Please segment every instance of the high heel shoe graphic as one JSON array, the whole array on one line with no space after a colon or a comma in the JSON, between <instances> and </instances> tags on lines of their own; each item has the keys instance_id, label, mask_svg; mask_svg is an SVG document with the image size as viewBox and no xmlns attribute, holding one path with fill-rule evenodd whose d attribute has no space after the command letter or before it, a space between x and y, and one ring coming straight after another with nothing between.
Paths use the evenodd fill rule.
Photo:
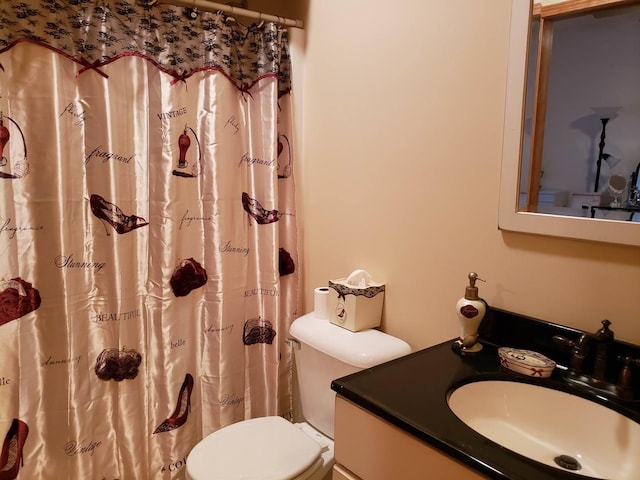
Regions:
<instances>
[{"instance_id":1,"label":"high heel shoe graphic","mask_svg":"<svg viewBox=\"0 0 640 480\"><path fill-rule=\"evenodd\" d=\"M92 213L98 218L112 226L118 234L127 233L140 227L148 225L148 223L144 218L133 215L125 215L119 207L96 194L90 195L90 204ZM106 233L109 234L105 226Z\"/></svg>"},{"instance_id":2,"label":"high heel shoe graphic","mask_svg":"<svg viewBox=\"0 0 640 480\"><path fill-rule=\"evenodd\" d=\"M282 214L276 210L265 210L260 203L260 202L252 198L245 192L243 192L242 197L243 208L251 217L255 219L258 224L269 224L278 221Z\"/></svg>"},{"instance_id":3,"label":"high heel shoe graphic","mask_svg":"<svg viewBox=\"0 0 640 480\"><path fill-rule=\"evenodd\" d=\"M188 372L180 390L176 407L172 415L160 424L153 433L154 434L170 431L182 426L186 422L188 414L190 410L190 399L194 384L193 378Z\"/></svg>"},{"instance_id":4,"label":"high heel shoe graphic","mask_svg":"<svg viewBox=\"0 0 640 480\"><path fill-rule=\"evenodd\" d=\"M5 438L2 448L2 452L0 456L0 480L12 480L16 478L20 468L23 464L23 447L29 431L28 426L23 422L14 417L10 428Z\"/></svg>"}]
</instances>

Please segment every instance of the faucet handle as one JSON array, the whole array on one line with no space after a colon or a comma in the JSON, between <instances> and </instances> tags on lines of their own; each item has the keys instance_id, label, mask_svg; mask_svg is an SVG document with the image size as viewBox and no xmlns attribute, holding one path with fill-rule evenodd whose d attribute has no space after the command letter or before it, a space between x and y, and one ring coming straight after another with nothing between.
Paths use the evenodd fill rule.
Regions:
<instances>
[{"instance_id":1,"label":"faucet handle","mask_svg":"<svg viewBox=\"0 0 640 480\"><path fill-rule=\"evenodd\" d=\"M586 334L581 335L579 339L575 341L565 337L558 335L552 336L552 340L556 343L562 346L567 347L572 349L572 354L584 354L586 351L586 349L592 335L584 333Z\"/></svg>"},{"instance_id":2,"label":"faucet handle","mask_svg":"<svg viewBox=\"0 0 640 480\"><path fill-rule=\"evenodd\" d=\"M572 348L576 345L576 342L572 340L562 336L558 335L553 335L552 340L556 343L565 347Z\"/></svg>"},{"instance_id":3,"label":"faucet handle","mask_svg":"<svg viewBox=\"0 0 640 480\"><path fill-rule=\"evenodd\" d=\"M640 358L634 358L628 355L627 356L619 358L625 363L620 373L618 381L618 386L624 389L627 389L631 387L631 371L632 367L640 367Z\"/></svg>"},{"instance_id":4,"label":"faucet handle","mask_svg":"<svg viewBox=\"0 0 640 480\"><path fill-rule=\"evenodd\" d=\"M595 339L599 342L612 342L614 339L614 332L608 328L612 323L607 319L605 319L601 322L603 326L595 334Z\"/></svg>"},{"instance_id":5,"label":"faucet handle","mask_svg":"<svg viewBox=\"0 0 640 480\"><path fill-rule=\"evenodd\" d=\"M569 365L569 370L571 374L578 375L582 373L583 367L583 363L587 355L587 350L589 338L587 334L583 334L577 341L572 340L562 336L558 335L553 336L552 339L554 342L571 349L571 355Z\"/></svg>"}]
</instances>

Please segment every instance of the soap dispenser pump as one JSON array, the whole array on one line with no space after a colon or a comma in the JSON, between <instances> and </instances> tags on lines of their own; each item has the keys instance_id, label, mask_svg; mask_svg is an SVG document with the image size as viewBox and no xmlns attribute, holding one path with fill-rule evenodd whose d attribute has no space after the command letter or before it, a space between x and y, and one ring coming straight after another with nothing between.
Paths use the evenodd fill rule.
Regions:
<instances>
[{"instance_id":1,"label":"soap dispenser pump","mask_svg":"<svg viewBox=\"0 0 640 480\"><path fill-rule=\"evenodd\" d=\"M474 271L468 274L469 284L465 290L465 295L457 302L456 309L457 316L461 327L461 334L459 339L454 342L454 348L466 352L477 352L481 350L482 346L478 341L478 329L486 311L486 303L479 296L476 281L484 281Z\"/></svg>"}]
</instances>

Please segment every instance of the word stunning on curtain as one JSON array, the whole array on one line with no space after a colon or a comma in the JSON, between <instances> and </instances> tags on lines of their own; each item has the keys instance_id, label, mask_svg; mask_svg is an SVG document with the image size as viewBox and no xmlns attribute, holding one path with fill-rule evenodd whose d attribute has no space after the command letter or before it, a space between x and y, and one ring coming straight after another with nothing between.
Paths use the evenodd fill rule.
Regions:
<instances>
[{"instance_id":1,"label":"word stunning on curtain","mask_svg":"<svg viewBox=\"0 0 640 480\"><path fill-rule=\"evenodd\" d=\"M13 0L0 5L0 479L121 479L183 478L186 455L203 436L236 421L263 415L291 416L291 353L286 344L288 327L296 315L298 279L295 198L291 136L290 61L286 31L272 22L245 26L218 14L198 13L176 7L119 0Z\"/></svg>"}]
</instances>

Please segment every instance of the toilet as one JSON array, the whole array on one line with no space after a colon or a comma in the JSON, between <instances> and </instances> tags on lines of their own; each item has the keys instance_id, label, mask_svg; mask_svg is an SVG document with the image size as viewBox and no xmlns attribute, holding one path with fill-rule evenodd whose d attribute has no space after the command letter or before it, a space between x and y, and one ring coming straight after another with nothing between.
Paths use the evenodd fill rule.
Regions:
<instances>
[{"instance_id":1,"label":"toilet","mask_svg":"<svg viewBox=\"0 0 640 480\"><path fill-rule=\"evenodd\" d=\"M295 320L289 329L293 344L303 421L294 424L278 416L261 417L235 423L212 433L196 444L187 458L186 480L330 480L334 461L333 449L335 394L329 386L333 380L405 355L411 352L410 346L404 341L374 329L352 332L309 313Z\"/></svg>"}]
</instances>

